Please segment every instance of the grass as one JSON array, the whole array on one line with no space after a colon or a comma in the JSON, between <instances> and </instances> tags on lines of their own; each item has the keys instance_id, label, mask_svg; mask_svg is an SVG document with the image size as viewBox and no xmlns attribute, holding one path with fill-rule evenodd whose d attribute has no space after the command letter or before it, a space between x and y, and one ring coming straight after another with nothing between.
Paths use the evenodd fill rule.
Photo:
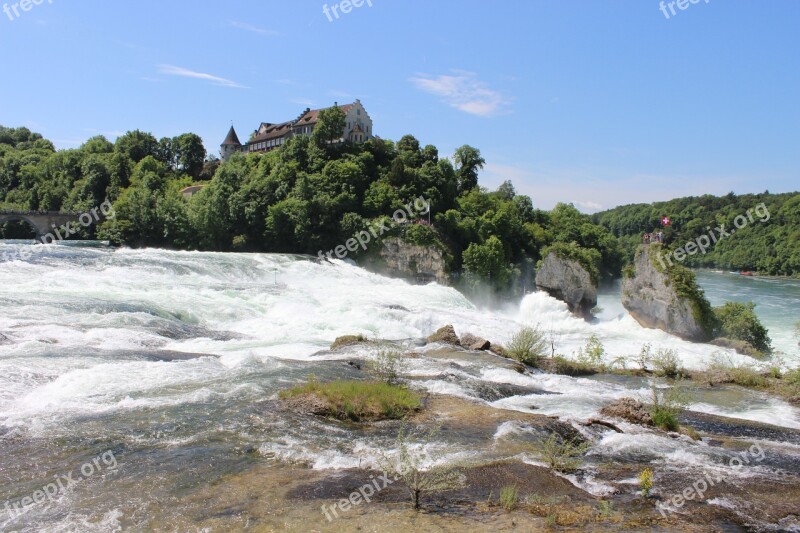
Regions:
<instances>
[{"instance_id":1,"label":"grass","mask_svg":"<svg viewBox=\"0 0 800 533\"><path fill-rule=\"evenodd\" d=\"M509 512L514 509L518 501L518 490L516 486L507 486L502 488L500 495L500 504L505 511Z\"/></svg>"},{"instance_id":2,"label":"grass","mask_svg":"<svg viewBox=\"0 0 800 533\"><path fill-rule=\"evenodd\" d=\"M553 360L553 372L557 374L572 376L580 376L597 374L599 371L596 367L589 363L581 361L574 361L561 356L556 356Z\"/></svg>"},{"instance_id":3,"label":"grass","mask_svg":"<svg viewBox=\"0 0 800 533\"><path fill-rule=\"evenodd\" d=\"M315 395L327 401L330 405L330 414L339 419L356 421L382 419L401 419L407 414L421 408L422 404L421 398L415 393L405 388L380 382L346 381L336 381L323 384L315 381L311 381L306 384L282 392L279 396L285 400L304 395Z\"/></svg>"}]
</instances>

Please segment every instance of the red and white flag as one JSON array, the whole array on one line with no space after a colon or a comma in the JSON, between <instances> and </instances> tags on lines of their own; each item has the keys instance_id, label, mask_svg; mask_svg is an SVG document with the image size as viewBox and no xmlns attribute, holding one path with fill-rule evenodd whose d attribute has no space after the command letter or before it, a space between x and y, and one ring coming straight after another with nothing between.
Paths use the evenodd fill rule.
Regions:
<instances>
[{"instance_id":1,"label":"red and white flag","mask_svg":"<svg viewBox=\"0 0 800 533\"><path fill-rule=\"evenodd\" d=\"M661 220L662 226L671 226L671 219L668 217L664 216Z\"/></svg>"}]
</instances>

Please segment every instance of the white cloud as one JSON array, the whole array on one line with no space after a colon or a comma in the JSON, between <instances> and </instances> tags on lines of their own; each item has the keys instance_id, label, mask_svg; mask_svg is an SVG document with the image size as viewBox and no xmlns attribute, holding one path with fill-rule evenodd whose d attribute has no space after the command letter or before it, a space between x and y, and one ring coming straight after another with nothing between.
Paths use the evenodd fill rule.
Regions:
<instances>
[{"instance_id":1,"label":"white cloud","mask_svg":"<svg viewBox=\"0 0 800 533\"><path fill-rule=\"evenodd\" d=\"M231 80L210 74L191 70L181 67L170 65L162 65L164 64L158 66L159 72L163 74L185 77L203 80L211 82L216 85L233 88L247 88Z\"/></svg>"},{"instance_id":2,"label":"white cloud","mask_svg":"<svg viewBox=\"0 0 800 533\"><path fill-rule=\"evenodd\" d=\"M229 26L251 32L269 36L277 36L281 35L280 32L263 28L258 27L245 22L237 21L229 21Z\"/></svg>"},{"instance_id":3,"label":"white cloud","mask_svg":"<svg viewBox=\"0 0 800 533\"><path fill-rule=\"evenodd\" d=\"M496 115L502 111L508 103L507 98L501 93L490 88L484 82L480 81L475 73L462 71L456 71L451 75L440 75L435 77L425 74L420 74L409 79L417 88L426 92L442 97L442 100L450 106L470 114L487 117Z\"/></svg>"}]
</instances>

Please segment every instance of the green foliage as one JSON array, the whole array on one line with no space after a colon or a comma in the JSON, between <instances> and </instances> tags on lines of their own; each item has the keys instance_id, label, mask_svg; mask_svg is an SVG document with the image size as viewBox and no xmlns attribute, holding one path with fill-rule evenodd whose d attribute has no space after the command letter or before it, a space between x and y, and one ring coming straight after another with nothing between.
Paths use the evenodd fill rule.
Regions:
<instances>
[{"instance_id":1,"label":"green foliage","mask_svg":"<svg viewBox=\"0 0 800 533\"><path fill-rule=\"evenodd\" d=\"M500 498L500 504L503 509L508 512L512 511L516 505L518 501L518 490L516 486L506 486L501 489Z\"/></svg>"},{"instance_id":2,"label":"green foliage","mask_svg":"<svg viewBox=\"0 0 800 533\"><path fill-rule=\"evenodd\" d=\"M661 348L653 355L649 359L653 366L655 375L660 377L675 378L680 376L682 372L679 359L676 351L671 349L665 349ZM642 355L644 358L644 351Z\"/></svg>"},{"instance_id":3,"label":"green foliage","mask_svg":"<svg viewBox=\"0 0 800 533\"><path fill-rule=\"evenodd\" d=\"M578 350L577 354L577 358L579 362L589 367L600 368L603 366L603 358L605 354L605 349L602 343L594 333L587 341L584 347Z\"/></svg>"},{"instance_id":4,"label":"green foliage","mask_svg":"<svg viewBox=\"0 0 800 533\"><path fill-rule=\"evenodd\" d=\"M517 194L511 182L504 182L495 192L477 187L478 175L485 163L477 148L462 145L452 160L440 158L437 149L407 134L397 142L375 139L362 143L334 142L340 135L341 109L322 113L312 138L298 136L269 153L236 154L223 164L213 157L207 159L200 138L190 133L158 140L151 134L136 130L122 135L114 144L95 136L78 149L57 151L50 142L24 128L16 129L0 128L0 204L18 209L79 210L95 207L108 198L113 202L118 217L97 228L96 236L133 247L160 247L219 251L242 250L261 252L313 254L333 249L366 228L420 197L430 201L432 226L406 225L403 236L408 242L445 249L449 268L461 273L462 288L489 288L497 292L521 292L532 286L533 267L546 247L566 243L564 249L590 260L601 277L613 277L620 273L623 255L616 237L570 205L561 204L551 211L536 210L530 197ZM181 196L180 190L201 180L205 187L188 201ZM0 227L0 239L17 229ZM370 249L380 247L380 240L371 241Z\"/></svg>"},{"instance_id":5,"label":"green foliage","mask_svg":"<svg viewBox=\"0 0 800 533\"><path fill-rule=\"evenodd\" d=\"M332 142L340 139L345 127L346 116L343 110L339 106L335 106L319 111L319 120L312 134L312 140L319 145Z\"/></svg>"},{"instance_id":6,"label":"green foliage","mask_svg":"<svg viewBox=\"0 0 800 533\"><path fill-rule=\"evenodd\" d=\"M369 362L369 371L376 380L392 385L397 385L401 380L402 375L406 372L408 367L407 363L403 358L403 354L396 350L388 349L384 349L378 351L374 359Z\"/></svg>"},{"instance_id":7,"label":"green foliage","mask_svg":"<svg viewBox=\"0 0 800 533\"><path fill-rule=\"evenodd\" d=\"M654 485L654 475L651 469L647 468L642 471L638 477L639 485L642 494L645 498L649 497L651 491Z\"/></svg>"},{"instance_id":8,"label":"green foliage","mask_svg":"<svg viewBox=\"0 0 800 533\"><path fill-rule=\"evenodd\" d=\"M654 383L651 387L651 401L650 414L653 421L656 426L666 431L677 431L681 428L678 422L678 416L686 407L689 403L689 396L681 382L677 382L673 385L665 389L659 389Z\"/></svg>"},{"instance_id":9,"label":"green foliage","mask_svg":"<svg viewBox=\"0 0 800 533\"><path fill-rule=\"evenodd\" d=\"M317 395L329 402L334 416L344 420L359 421L363 419L398 419L420 408L422 404L419 395L405 388L384 383L353 381L337 381L323 384L311 379L307 384L284 391L280 394L281 398L291 398L302 395L311 394Z\"/></svg>"},{"instance_id":10,"label":"green foliage","mask_svg":"<svg viewBox=\"0 0 800 533\"><path fill-rule=\"evenodd\" d=\"M583 267L589 274L593 283L598 284L600 275L600 266L602 262L602 257L600 252L596 249L587 249L582 247L575 242L558 242L545 248L542 252L542 257L544 258L551 253L555 253L558 258L575 261Z\"/></svg>"},{"instance_id":11,"label":"green foliage","mask_svg":"<svg viewBox=\"0 0 800 533\"><path fill-rule=\"evenodd\" d=\"M756 306L753 302L745 303L729 302L722 306L713 309L719 323L719 332L721 336L747 342L759 351L767 354L772 351L771 340L768 335L768 331L759 320L754 310Z\"/></svg>"},{"instance_id":12,"label":"green foliage","mask_svg":"<svg viewBox=\"0 0 800 533\"><path fill-rule=\"evenodd\" d=\"M579 468L582 462L582 456L587 452L590 447L590 443L586 442L582 443L567 439L562 439L557 433L551 433L548 438L540 441L537 451L549 467L560 472L567 473L573 472Z\"/></svg>"},{"instance_id":13,"label":"green foliage","mask_svg":"<svg viewBox=\"0 0 800 533\"><path fill-rule=\"evenodd\" d=\"M712 245L704 255L700 253L687 257L685 264L691 267L704 267L743 271L755 271L771 275L800 276L800 194L796 192L777 194L764 193L738 195L731 193L721 197L709 195L682 198L651 204L633 204L594 214L594 221L608 229L620 239L629 260L633 258L636 249L642 240L642 234L663 230L668 246L678 248L714 230L714 237L718 242ZM737 229L734 235L719 239L716 228L723 224L726 232L735 228L734 222L737 216L748 216L747 225ZM661 228L661 216L670 216L673 225ZM753 220L747 214L749 210Z\"/></svg>"},{"instance_id":14,"label":"green foliage","mask_svg":"<svg viewBox=\"0 0 800 533\"><path fill-rule=\"evenodd\" d=\"M542 357L545 357L547 353L548 343L546 335L537 324L537 326L532 326L524 327L514 334L511 339L506 348L507 353L513 358L523 363L533 367L537 367Z\"/></svg>"}]
</instances>

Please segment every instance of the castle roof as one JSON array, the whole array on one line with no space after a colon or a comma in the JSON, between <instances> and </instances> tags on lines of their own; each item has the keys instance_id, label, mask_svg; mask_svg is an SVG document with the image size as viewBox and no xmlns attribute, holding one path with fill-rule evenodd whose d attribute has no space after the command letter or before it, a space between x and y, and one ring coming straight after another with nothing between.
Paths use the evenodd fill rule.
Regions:
<instances>
[{"instance_id":1,"label":"castle roof","mask_svg":"<svg viewBox=\"0 0 800 533\"><path fill-rule=\"evenodd\" d=\"M227 136L221 146L242 146L242 145L237 135L233 126L232 125Z\"/></svg>"}]
</instances>

